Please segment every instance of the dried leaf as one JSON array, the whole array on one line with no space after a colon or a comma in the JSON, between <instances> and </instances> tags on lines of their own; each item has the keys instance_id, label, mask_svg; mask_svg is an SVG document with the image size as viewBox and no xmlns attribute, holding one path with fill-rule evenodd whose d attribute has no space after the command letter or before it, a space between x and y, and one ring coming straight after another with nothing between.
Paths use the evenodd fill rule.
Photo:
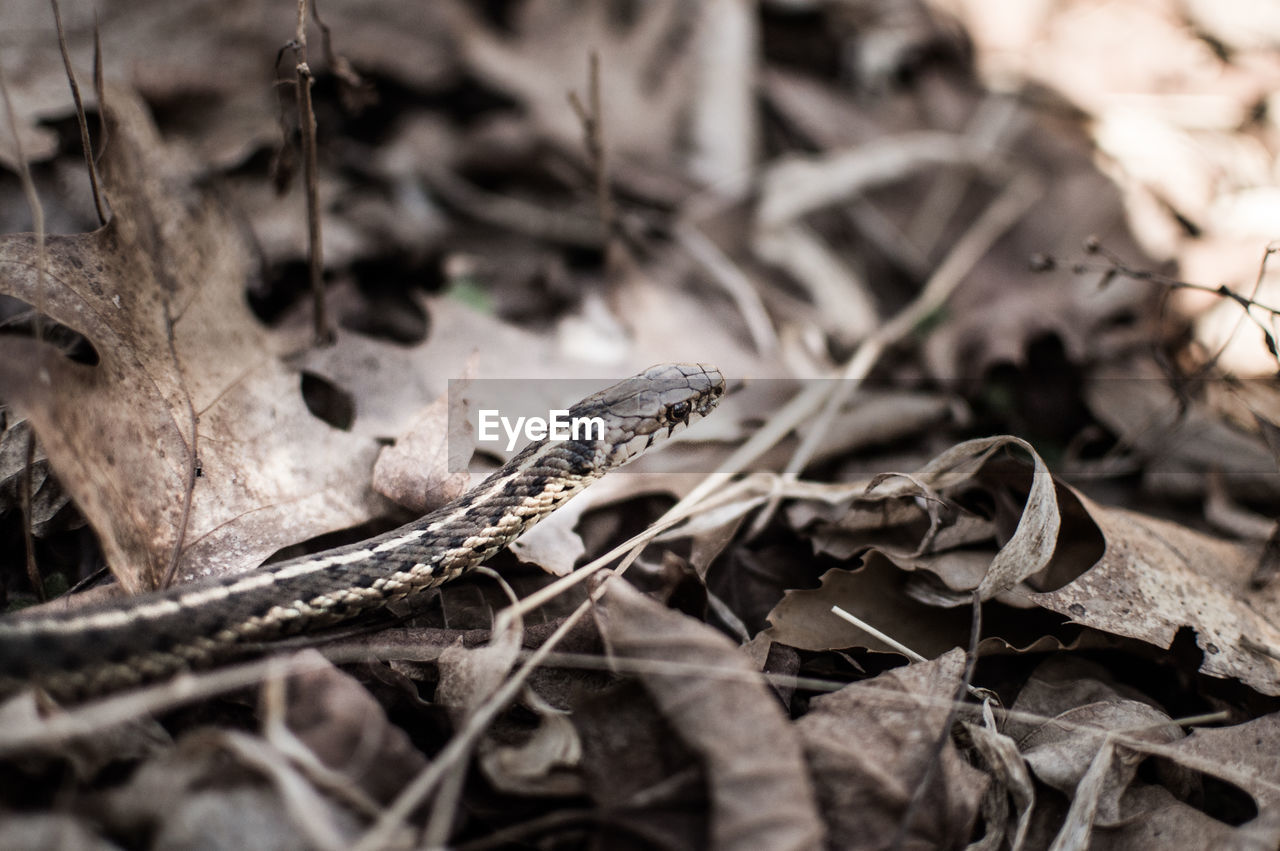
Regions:
<instances>
[{"instance_id":1,"label":"dried leaf","mask_svg":"<svg viewBox=\"0 0 1280 851\"><path fill-rule=\"evenodd\" d=\"M817 589L787 590L783 598L767 616L771 625L763 634L773 641L800 649L814 651L866 647L884 652L898 652L831 612L832 606L838 606L927 658L933 658L967 642L970 613L963 609L938 610L912 599L904 593L905 578L881 555L873 552L866 557L864 567L858 571L834 569L824 572Z\"/></svg>"},{"instance_id":2,"label":"dried leaf","mask_svg":"<svg viewBox=\"0 0 1280 851\"><path fill-rule=\"evenodd\" d=\"M1176 745L1176 752L1183 757L1182 765L1218 776L1239 786L1253 796L1260 810L1274 810L1280 803L1280 763L1274 758L1280 745L1280 713L1273 713L1244 723L1216 729L1197 729Z\"/></svg>"},{"instance_id":3,"label":"dried leaf","mask_svg":"<svg viewBox=\"0 0 1280 851\"><path fill-rule=\"evenodd\" d=\"M611 579L597 617L607 646L622 658L673 663L672 670L640 673L641 681L677 733L704 760L712 802L711 845L720 849L791 848L820 848L826 831L817 815L811 787L796 734L768 688L760 682L746 657L719 633L644 596L620 578ZM724 718L734 718L734 724L724 724Z\"/></svg>"},{"instance_id":4,"label":"dried leaf","mask_svg":"<svg viewBox=\"0 0 1280 851\"><path fill-rule=\"evenodd\" d=\"M287 681L287 701L285 721L291 731L322 763L357 786L375 801L387 804L415 776L426 767L427 761L402 729L391 722L382 707L357 680L336 668L328 667L290 677Z\"/></svg>"},{"instance_id":5,"label":"dried leaf","mask_svg":"<svg viewBox=\"0 0 1280 851\"><path fill-rule=\"evenodd\" d=\"M100 360L96 366L81 365L26 340L0 339L0 394L28 411L54 468L101 539L108 562L125 588L135 591L158 586L175 548L181 547L177 574L183 578L249 568L285 545L366 520L376 504L366 486L374 444L330 427L306 410L296 377L274 357L275 346L246 308L242 294L251 269L251 255L233 220L215 203L192 188L193 175L161 143L141 104L123 90L111 90L106 110L112 141L101 163L105 192L114 215L108 225L94 233L48 239L48 274L38 274L35 247L29 235L0 239L0 288L88 338ZM194 451L200 468L184 528L182 508ZM199 418L198 439L193 441L192 409Z\"/></svg>"},{"instance_id":6,"label":"dried leaf","mask_svg":"<svg viewBox=\"0 0 1280 851\"><path fill-rule=\"evenodd\" d=\"M1280 661L1248 648L1255 646L1280 648L1280 629L1274 624L1274 591L1247 593L1248 581L1257 562L1257 548L1215 539L1168 521L1117 508L1101 506L1072 491L1106 540L1106 550L1096 565L1058 590L1030 595L1036 604L1071 618L1075 622L1117 635L1138 638L1161 647L1170 647L1179 629L1189 626L1196 630L1196 644L1205 652L1199 671L1217 677L1235 677L1265 694L1280 694Z\"/></svg>"},{"instance_id":7,"label":"dried leaf","mask_svg":"<svg viewBox=\"0 0 1280 851\"><path fill-rule=\"evenodd\" d=\"M910 665L814 699L809 713L797 722L834 846L846 849L884 849L890 846L916 787L925 775L928 759L941 759L905 837L904 847L946 847L970 833L988 780L984 775L966 764L949 741L939 755L933 752L964 668L964 653L956 650L930 662Z\"/></svg>"}]
</instances>

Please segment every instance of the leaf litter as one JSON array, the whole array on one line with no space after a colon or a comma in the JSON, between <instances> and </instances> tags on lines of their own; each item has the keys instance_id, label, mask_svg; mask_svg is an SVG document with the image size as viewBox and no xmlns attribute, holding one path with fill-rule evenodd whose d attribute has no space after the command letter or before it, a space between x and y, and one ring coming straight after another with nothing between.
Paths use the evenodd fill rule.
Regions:
<instances>
[{"instance_id":1,"label":"leaf litter","mask_svg":"<svg viewBox=\"0 0 1280 851\"><path fill-rule=\"evenodd\" d=\"M712 3L575 4L530 0L503 8L442 4L416 17L364 2L319 9L331 42L315 52L327 296L340 325L334 345L317 348L291 276L307 260L301 200L278 129L294 127L270 61L293 27L283 10L230 10L194 34L147 7L103 14L105 65L112 81L99 105L107 131L98 166L111 217L100 229L45 240L15 233L0 241L0 399L0 522L20 553L28 522L41 569L76 581L104 562L125 591L254 567L283 550L308 551L378 530L447 501L493 464L449 426L485 386L449 393L448 379L623 375L662 359L714 362L735 380L734 394L700 434L646 461L648 473L609 476L494 562L522 604L482 572L423 603L410 626L335 639L315 653L268 659L70 708L26 692L5 703L0 786L5 847L61 841L241 847L862 847L1087 848L1274 848L1280 836L1275 730L1280 704L1280 621L1266 548L1276 514L1270 382L1230 383L1218 365L1256 363L1188 340L1187 284L1146 272L1171 255L1217 279L1208 250L1240 239L1244 199L1194 174L1230 146L1244 163L1271 144L1243 131L1275 69L1212 12L1187 12L1238 52L1202 59L1223 69L1217 124L1119 112L1086 81L1047 78L1102 118L1093 125L1055 101L1007 98L975 84L956 30L910 2L894 20L770 2L745 17ZM44 10L17 3L1 14L23 38L0 46L17 118L5 118L0 162L13 166L20 139L58 233L93 227L65 127L69 101ZM1247 319L1238 338L1267 340L1266 265L1256 279L1201 289ZM1197 139L1162 176L1134 157L1124 134L1145 125L1155 146ZM604 122L586 133L565 92L587 90L591 55L599 62ZM83 61L92 40L84 9L66 9L72 55ZM955 11L989 67L987 20L969 8ZM5 575L11 601L30 599L20 558ZM976 669L966 659L974 600L982 612ZM646 551L598 559L637 532ZM1160 25L1142 37L1181 44L1178 30ZM1206 234L1197 254L1169 224ZM804 380L840 374L855 382L834 390ZM237 74L216 74L234 42ZM832 610L879 629L889 645ZM752 108L753 79L769 109Z\"/></svg>"}]
</instances>

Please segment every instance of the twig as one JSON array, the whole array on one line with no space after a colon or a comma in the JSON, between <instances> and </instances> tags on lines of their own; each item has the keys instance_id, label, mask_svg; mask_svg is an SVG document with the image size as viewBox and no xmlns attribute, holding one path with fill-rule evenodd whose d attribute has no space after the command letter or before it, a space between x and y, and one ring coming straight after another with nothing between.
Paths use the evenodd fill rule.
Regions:
<instances>
[{"instance_id":1,"label":"twig","mask_svg":"<svg viewBox=\"0 0 1280 851\"><path fill-rule=\"evenodd\" d=\"M593 170L598 214L605 228L608 242L612 243L616 235L616 213L609 186L607 155L604 139L603 118L600 87L600 70L598 53L594 50L589 54L588 89L589 108L584 106L575 91L568 92L568 100L582 125L585 148Z\"/></svg>"},{"instance_id":2,"label":"twig","mask_svg":"<svg viewBox=\"0 0 1280 851\"><path fill-rule=\"evenodd\" d=\"M845 610L836 604L831 607L832 613L906 656L914 662L927 662L927 658Z\"/></svg>"},{"instance_id":3,"label":"twig","mask_svg":"<svg viewBox=\"0 0 1280 851\"><path fill-rule=\"evenodd\" d=\"M327 794L339 798L343 804L368 818L375 818L382 807L346 775L326 765L309 745L297 736L287 722L287 690L285 676L269 676L263 681L259 701L259 711L263 718L262 731L264 738L283 756L293 763L308 780Z\"/></svg>"},{"instance_id":4,"label":"twig","mask_svg":"<svg viewBox=\"0 0 1280 851\"><path fill-rule=\"evenodd\" d=\"M315 345L320 346L329 345L335 338L327 317L323 277L323 246L318 195L317 128L311 96L314 80L307 58L306 28L308 0L298 0L296 32L292 46L296 56L296 94L299 125L304 164L304 181L308 226L308 241L309 279L313 303L313 331Z\"/></svg>"},{"instance_id":5,"label":"twig","mask_svg":"<svg viewBox=\"0 0 1280 851\"><path fill-rule=\"evenodd\" d=\"M762 355L771 355L776 353L780 347L779 340L759 295L746 275L724 252L693 223L685 221L677 224L674 233L680 245L696 261L733 301L741 315L758 353Z\"/></svg>"},{"instance_id":6,"label":"twig","mask_svg":"<svg viewBox=\"0 0 1280 851\"><path fill-rule=\"evenodd\" d=\"M67 78L72 94L75 106L75 111L88 172L99 225L104 225L108 220L99 188L99 182L88 129L86 114L76 78L72 68L59 7L57 0L50 0L58 36L58 42ZM100 113L103 107L100 101L99 106ZM95 41L95 52L98 49ZM97 61L95 59L95 75Z\"/></svg>"},{"instance_id":7,"label":"twig","mask_svg":"<svg viewBox=\"0 0 1280 851\"><path fill-rule=\"evenodd\" d=\"M458 759L455 771L444 779L440 792L435 798L427 825L422 834L420 845L427 848L444 848L452 831L467 772L467 753ZM513 588L497 571L482 565L474 570L494 580L511 604L498 615L490 637L490 644L494 644L503 633L510 632L516 649L523 643L524 631L523 617L515 607L519 599Z\"/></svg>"},{"instance_id":8,"label":"twig","mask_svg":"<svg viewBox=\"0 0 1280 851\"><path fill-rule=\"evenodd\" d=\"M281 672L298 673L325 668L331 663L327 658L295 654L287 657L273 657L205 672L184 674L164 682L96 700L30 725L10 725L0 729L0 755L29 751L57 745L80 736L94 735L113 726L258 683ZM369 658L367 652L352 652L346 661L357 661Z\"/></svg>"},{"instance_id":9,"label":"twig","mask_svg":"<svg viewBox=\"0 0 1280 851\"><path fill-rule=\"evenodd\" d=\"M97 9L95 7L94 16L94 89L98 104L98 130L99 134L97 151L94 155L93 159L95 166L109 144L109 126L106 119L105 104L105 77L103 67L103 55Z\"/></svg>"},{"instance_id":10,"label":"twig","mask_svg":"<svg viewBox=\"0 0 1280 851\"><path fill-rule=\"evenodd\" d=\"M1181 280L1149 270L1132 268L1095 238L1091 237L1084 244L1084 252L1101 256L1106 262L1105 266L1096 268L1082 262L1071 265L1073 274L1102 273L1101 286L1105 286L1116 277L1155 283L1166 287L1171 291L1182 289L1214 294L1235 302L1241 307L1243 315L1238 318L1235 326L1225 339L1229 341L1246 318L1253 322L1263 334L1268 351L1280 364L1280 348L1276 333L1251 312L1254 307L1270 315L1273 322L1280 317L1280 309L1257 301L1255 297L1261 287L1271 257L1280 252L1280 244L1272 243L1266 246L1251 293L1247 295L1237 292L1225 284L1214 286ZM1036 269L1043 271L1055 268L1056 260L1051 256L1040 256ZM1217 362L1227 346L1225 341L1219 350L1210 357L1207 366Z\"/></svg>"},{"instance_id":11,"label":"twig","mask_svg":"<svg viewBox=\"0 0 1280 851\"><path fill-rule=\"evenodd\" d=\"M185 536L189 526L195 486L200 465L198 453L199 439L199 420L185 379L181 360L178 353L170 300L166 295L164 302L166 326L166 339L169 353L180 380L190 429L190 442L184 441L187 454L182 508L177 526L177 533L160 586L165 589L171 585L176 575L185 543Z\"/></svg>"},{"instance_id":12,"label":"twig","mask_svg":"<svg viewBox=\"0 0 1280 851\"><path fill-rule=\"evenodd\" d=\"M20 504L23 523L23 536L25 552L25 562L27 577L38 601L42 603L47 601L44 585L36 562L34 545L32 505L33 471L36 442L35 431L29 425L27 437L25 461L20 484Z\"/></svg>"}]
</instances>

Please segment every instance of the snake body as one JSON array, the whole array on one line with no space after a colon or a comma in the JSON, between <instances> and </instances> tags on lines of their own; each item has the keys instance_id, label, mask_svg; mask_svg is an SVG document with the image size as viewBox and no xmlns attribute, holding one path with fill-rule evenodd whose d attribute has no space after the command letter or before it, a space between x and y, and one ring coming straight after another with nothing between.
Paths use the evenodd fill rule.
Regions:
<instances>
[{"instance_id":1,"label":"snake body","mask_svg":"<svg viewBox=\"0 0 1280 851\"><path fill-rule=\"evenodd\" d=\"M185 585L104 605L38 616L13 616L0 620L0 688L32 683L63 699L73 699L168 677L183 670L213 665L246 652L250 646L346 622L455 579L491 557L599 477L629 461L714 408L724 393L724 379L714 367L667 363L589 396L569 409L569 417L601 418L605 429L593 439L536 441L460 498L404 526L365 541L235 575Z\"/></svg>"}]
</instances>

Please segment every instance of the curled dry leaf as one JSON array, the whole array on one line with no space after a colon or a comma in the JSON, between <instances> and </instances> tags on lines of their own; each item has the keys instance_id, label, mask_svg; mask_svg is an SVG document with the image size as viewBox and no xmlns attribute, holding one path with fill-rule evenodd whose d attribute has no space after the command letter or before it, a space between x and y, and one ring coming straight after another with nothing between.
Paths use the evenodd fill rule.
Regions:
<instances>
[{"instance_id":1,"label":"curled dry leaf","mask_svg":"<svg viewBox=\"0 0 1280 851\"><path fill-rule=\"evenodd\" d=\"M567 713L557 709L538 696L536 690L525 688L522 704L537 715L538 725L524 741L515 744L498 742L488 738L482 745L478 761L488 780L498 789L514 794L546 795L554 793L572 795L581 794L583 790L579 774L560 770L566 768L577 768L582 756L582 745L575 727Z\"/></svg>"},{"instance_id":2,"label":"curled dry leaf","mask_svg":"<svg viewBox=\"0 0 1280 851\"><path fill-rule=\"evenodd\" d=\"M982 600L988 600L1041 570L1048 564L1054 552L1061 523L1053 479L1043 461L1030 444L1020 438L1005 435L967 441L952 447L933 459L922 470L910 477L890 479L890 488L880 487L881 495L904 496L913 495L930 496L932 492L954 485L971 477L1000 449L1008 445L1019 446L1032 457L1033 469L1030 491L1015 532L994 557L975 590Z\"/></svg>"},{"instance_id":3,"label":"curled dry leaf","mask_svg":"<svg viewBox=\"0 0 1280 851\"><path fill-rule=\"evenodd\" d=\"M100 538L109 564L125 587L133 591L158 586L176 549L179 577L249 568L285 545L367 520L377 503L366 486L376 446L315 419L303 404L298 378L278 360L271 341L245 306L242 295L253 261L239 229L227 212L193 186L194 177L161 142L142 105L125 90L111 89L105 107L111 142L102 159L103 188L112 209L112 221L96 232L47 240L48 270L40 272L33 238L23 234L0 239L0 292L16 297L87 338L99 358L96 366L81 365L29 340L0 340L0 395L28 412L52 464ZM184 493L193 486L189 517L184 518Z\"/></svg>"},{"instance_id":4,"label":"curled dry leaf","mask_svg":"<svg viewBox=\"0 0 1280 851\"><path fill-rule=\"evenodd\" d=\"M1098 504L1050 476L1037 456L1027 503L1017 516L1016 531L982 574L974 570L974 539L969 533L953 536L946 531L956 523L939 508L940 492L967 483L983 485L999 508L1005 498L978 474L992 463L991 455L1006 439L992 438L963 443L942 454L912 476L884 476L873 482L869 498L923 497L924 506L901 503L884 514L888 561L907 569L936 572L944 586L928 596L915 592L914 597L945 606L975 589L986 599L998 592L1020 596L1022 605L1036 605L1096 630L1170 648L1179 629L1191 627L1204 654L1199 671L1217 677L1234 677L1268 695L1280 694L1280 587L1250 588L1260 547L1215 539L1172 522ZM857 575L834 569L823 577L823 588L789 592L770 617L772 639L804 648L829 649L848 639L864 644L853 631L823 613L836 603L854 612L880 604L867 604ZM875 516L854 506L833 525L822 527L822 550L851 559L875 543ZM930 550L930 555L901 556L904 533L915 529L919 551ZM874 566L881 554L871 553L866 564ZM917 650L928 655L928 635ZM813 511L791 517L814 517ZM915 618L935 616L909 612ZM980 523L968 531L983 531Z\"/></svg>"},{"instance_id":5,"label":"curled dry leaf","mask_svg":"<svg viewBox=\"0 0 1280 851\"><path fill-rule=\"evenodd\" d=\"M816 849L822 847L825 831L816 811L816 804L796 732L769 689L761 681L745 655L714 629L656 603L621 579L612 578L597 614L603 637L612 651L623 658L672 663L672 670L640 673L641 681L677 733L704 760L712 802L711 845L719 849Z\"/></svg>"},{"instance_id":6,"label":"curled dry leaf","mask_svg":"<svg viewBox=\"0 0 1280 851\"><path fill-rule=\"evenodd\" d=\"M825 818L831 828L831 845L845 849L882 849L890 846L912 797L934 758L941 760L907 830L904 847L947 847L971 832L987 782L984 774L966 764L949 741L938 755L933 748L948 717L950 704L964 671L965 654L957 649L929 662L910 665L814 699L809 713L797 722Z\"/></svg>"}]
</instances>

